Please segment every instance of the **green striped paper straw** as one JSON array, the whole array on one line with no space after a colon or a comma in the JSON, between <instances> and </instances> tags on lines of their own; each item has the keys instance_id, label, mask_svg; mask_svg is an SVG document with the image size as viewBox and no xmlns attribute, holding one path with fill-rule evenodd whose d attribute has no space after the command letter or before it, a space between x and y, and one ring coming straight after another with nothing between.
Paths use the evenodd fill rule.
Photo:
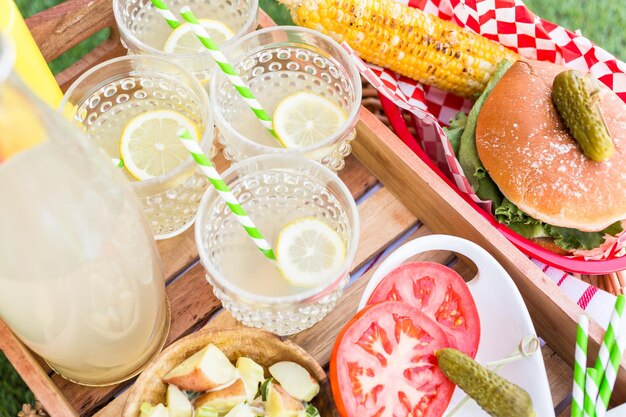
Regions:
<instances>
[{"instance_id":1,"label":"green striped paper straw","mask_svg":"<svg viewBox=\"0 0 626 417\"><path fill-rule=\"evenodd\" d=\"M574 375L572 398L571 417L582 417L583 415L585 384L585 373L587 366L587 355L588 333L589 320L586 315L579 316L577 332L575 352Z\"/></svg>"},{"instance_id":2,"label":"green striped paper straw","mask_svg":"<svg viewBox=\"0 0 626 417\"><path fill-rule=\"evenodd\" d=\"M181 24L171 11L169 10L167 6L163 0L151 0L151 2L164 19L169 26L174 29L180 26Z\"/></svg>"},{"instance_id":3,"label":"green striped paper straw","mask_svg":"<svg viewBox=\"0 0 626 417\"><path fill-rule=\"evenodd\" d=\"M613 312L602 342L594 368L595 372L591 373L592 378L587 377L585 383L585 395L583 408L586 416L592 417L595 416L595 410L599 389L609 362L611 350L616 343L615 337L620 328L626 302L624 295L618 295ZM590 384L594 384L594 389L589 391ZM588 413L591 409L591 414Z\"/></svg>"},{"instance_id":4,"label":"green striped paper straw","mask_svg":"<svg viewBox=\"0 0 626 417\"><path fill-rule=\"evenodd\" d=\"M178 136L182 143L189 152L201 170L208 178L211 183L230 209L260 251L270 260L275 261L276 259L273 251L269 243L265 240L260 232L224 181L208 157L202 151L198 143L191 135L188 130L183 128L178 131Z\"/></svg>"},{"instance_id":5,"label":"green striped paper straw","mask_svg":"<svg viewBox=\"0 0 626 417\"><path fill-rule=\"evenodd\" d=\"M595 417L595 400L587 401L588 398L597 398L598 392L598 383L596 382L598 378L598 371L594 368L587 368L585 380L585 400L583 413L584 417Z\"/></svg>"},{"instance_id":6,"label":"green striped paper straw","mask_svg":"<svg viewBox=\"0 0 626 417\"><path fill-rule=\"evenodd\" d=\"M228 61L224 54L219 50L219 46L211 37L192 12L189 6L184 6L180 11L184 20L191 25L192 29L200 41L211 54L213 58L235 88L243 98L263 126L276 138L276 134L273 128L271 118L254 96L243 80L239 76L233 67Z\"/></svg>"},{"instance_id":7,"label":"green striped paper straw","mask_svg":"<svg viewBox=\"0 0 626 417\"><path fill-rule=\"evenodd\" d=\"M619 369L623 353L626 346L626 334L619 337L611 350L610 355L609 364L606 369L602 382L600 386L598 398L596 403L595 412L596 417L604 417L606 413L615 383Z\"/></svg>"},{"instance_id":8,"label":"green striped paper straw","mask_svg":"<svg viewBox=\"0 0 626 417\"><path fill-rule=\"evenodd\" d=\"M606 368L609 362L610 354L611 351L616 342L616 334L619 332L622 318L626 304L626 297L623 295L619 295L616 300L613 312L602 342L594 368L598 373L598 384L602 379Z\"/></svg>"}]
</instances>

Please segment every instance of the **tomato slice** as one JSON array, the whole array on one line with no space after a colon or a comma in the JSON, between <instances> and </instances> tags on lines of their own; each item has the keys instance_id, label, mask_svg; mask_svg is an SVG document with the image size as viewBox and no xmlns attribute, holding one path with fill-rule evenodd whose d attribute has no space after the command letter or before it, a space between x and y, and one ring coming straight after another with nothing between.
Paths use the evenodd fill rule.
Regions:
<instances>
[{"instance_id":1,"label":"tomato slice","mask_svg":"<svg viewBox=\"0 0 626 417\"><path fill-rule=\"evenodd\" d=\"M402 265L391 272L380 282L368 300L368 304L372 304L387 300L403 301L417 308L439 324L450 337L452 346L475 358L480 338L480 322L475 303L467 285L459 274L453 270L441 264L429 262L413 262Z\"/></svg>"},{"instance_id":2,"label":"tomato slice","mask_svg":"<svg viewBox=\"0 0 626 417\"><path fill-rule=\"evenodd\" d=\"M447 379L438 368L433 351L450 346L446 335L438 325L417 309L405 303L389 301L366 307L353 318L343 329L336 340L331 357L330 370L332 392L341 417L440 417L448 406L454 390L454 384Z\"/></svg>"}]
</instances>

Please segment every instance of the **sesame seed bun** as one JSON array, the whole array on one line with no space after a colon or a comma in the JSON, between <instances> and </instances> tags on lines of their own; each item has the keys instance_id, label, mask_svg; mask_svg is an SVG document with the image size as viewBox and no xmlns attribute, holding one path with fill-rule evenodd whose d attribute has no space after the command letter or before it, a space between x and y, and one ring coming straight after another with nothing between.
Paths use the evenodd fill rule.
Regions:
<instances>
[{"instance_id":1,"label":"sesame seed bun","mask_svg":"<svg viewBox=\"0 0 626 417\"><path fill-rule=\"evenodd\" d=\"M535 61L518 61L506 73L488 97L478 117L476 133L476 144L479 156L486 169L503 194L523 211L532 217L555 226L573 228L583 231L600 231L615 222L626 218L626 104L611 90L603 86L600 106L616 147L615 155L607 161L600 163L587 158L567 130L551 100L552 83L557 74L567 69L559 65Z\"/></svg>"}]
</instances>

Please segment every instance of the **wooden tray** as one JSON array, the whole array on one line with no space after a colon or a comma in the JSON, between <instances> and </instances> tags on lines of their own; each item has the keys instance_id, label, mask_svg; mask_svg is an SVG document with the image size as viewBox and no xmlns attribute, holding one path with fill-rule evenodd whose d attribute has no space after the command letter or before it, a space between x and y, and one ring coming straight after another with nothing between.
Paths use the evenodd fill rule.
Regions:
<instances>
[{"instance_id":1,"label":"wooden tray","mask_svg":"<svg viewBox=\"0 0 626 417\"><path fill-rule=\"evenodd\" d=\"M340 175L357 200L362 224L361 241L352 271L358 271L400 238L422 236L433 232L453 234L474 241L489 251L505 268L514 280L526 302L538 333L547 343L542 349L549 376L555 408L559 416L568 416L572 373L569 365L573 360L576 320L582 310L530 261L469 206L416 156L366 107L362 106L353 151ZM88 68L102 61L126 53L120 44L111 9L111 0L70 0L31 17L27 21L48 62L104 27L112 27L110 38L81 60L56 78L63 89ZM172 310L172 324L167 344L205 326L237 325L230 315L223 310L204 277L204 271L199 262L192 229L177 237L157 243L166 270L167 292ZM7 327L0 320L0 347L43 405L52 416L119 416L132 381L104 388L88 388L71 383L54 374L49 367L15 338ZM324 366L328 364L331 349L338 331L355 312L362 291L372 271L361 275L348 289L340 304L321 322L312 328L290 338L308 351ZM467 279L473 278L473 269L452 254L443 252L428 252L422 258L452 266ZM626 362L624 360L614 394L615 403L626 402ZM590 355L596 355L603 332L597 324L590 323ZM374 91L366 88L363 103L376 111L381 108ZM261 27L275 24L262 10L259 17ZM219 171L224 170L228 164L220 155L215 161Z\"/></svg>"}]
</instances>

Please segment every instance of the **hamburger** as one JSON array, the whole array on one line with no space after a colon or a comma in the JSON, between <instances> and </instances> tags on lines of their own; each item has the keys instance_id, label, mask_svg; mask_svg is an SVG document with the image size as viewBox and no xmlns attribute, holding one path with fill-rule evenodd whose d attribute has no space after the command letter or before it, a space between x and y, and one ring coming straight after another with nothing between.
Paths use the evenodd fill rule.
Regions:
<instances>
[{"instance_id":1,"label":"hamburger","mask_svg":"<svg viewBox=\"0 0 626 417\"><path fill-rule=\"evenodd\" d=\"M565 124L552 100L552 87L555 76L568 69L559 65L536 61L518 61L513 64L504 60L499 65L487 86L467 116L459 113L446 130L465 175L479 199L492 201L492 213L497 220L519 234L556 253L579 256L598 257L623 233L626 219L626 104L610 89L597 83L600 91L598 104L615 147L615 154L605 162L596 162L585 155Z\"/></svg>"}]
</instances>

